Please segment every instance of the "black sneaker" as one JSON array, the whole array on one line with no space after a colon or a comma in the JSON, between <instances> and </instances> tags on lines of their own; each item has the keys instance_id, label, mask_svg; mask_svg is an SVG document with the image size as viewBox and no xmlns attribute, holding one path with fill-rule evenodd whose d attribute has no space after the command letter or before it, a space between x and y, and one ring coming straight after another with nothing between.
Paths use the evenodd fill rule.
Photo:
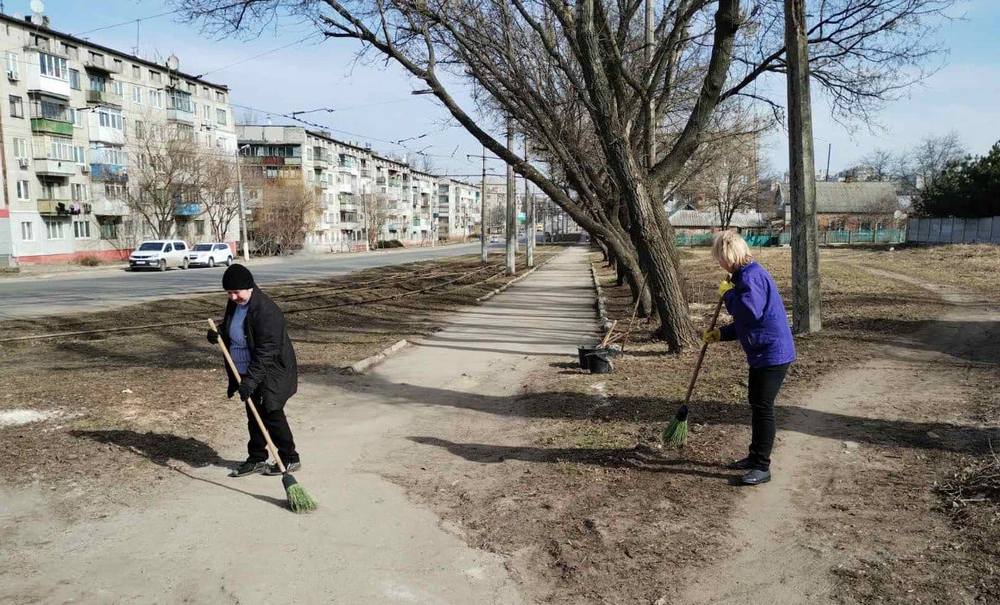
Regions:
<instances>
[{"instance_id":1,"label":"black sneaker","mask_svg":"<svg viewBox=\"0 0 1000 605\"><path fill-rule=\"evenodd\" d=\"M273 476L282 474L277 464L269 464L263 473L264 475ZM290 463L285 466L287 472L293 472L298 470L301 468L301 464L298 460Z\"/></svg>"},{"instance_id":2,"label":"black sneaker","mask_svg":"<svg viewBox=\"0 0 1000 605\"><path fill-rule=\"evenodd\" d=\"M726 468L732 470L748 470L754 467L749 457L745 457L745 458L732 462L726 465Z\"/></svg>"},{"instance_id":3,"label":"black sneaker","mask_svg":"<svg viewBox=\"0 0 1000 605\"><path fill-rule=\"evenodd\" d=\"M241 477L265 472L268 468L266 461L255 462L247 460L241 464L229 474L229 477Z\"/></svg>"}]
</instances>

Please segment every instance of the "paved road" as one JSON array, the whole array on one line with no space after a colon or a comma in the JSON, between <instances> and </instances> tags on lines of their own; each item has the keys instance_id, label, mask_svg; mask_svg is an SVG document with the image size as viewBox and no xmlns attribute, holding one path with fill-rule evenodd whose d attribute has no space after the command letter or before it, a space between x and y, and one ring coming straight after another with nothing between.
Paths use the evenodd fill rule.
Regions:
<instances>
[{"instance_id":1,"label":"paved road","mask_svg":"<svg viewBox=\"0 0 1000 605\"><path fill-rule=\"evenodd\" d=\"M98 311L167 296L179 296L219 291L223 267L155 272L100 271L81 276L59 276L48 278L12 278L0 280L0 320L29 318L56 314ZM479 243L365 254L292 257L276 261L266 260L250 266L258 283L264 286L285 281L318 279L374 267L395 265L436 258L474 254L479 251Z\"/></svg>"}]
</instances>

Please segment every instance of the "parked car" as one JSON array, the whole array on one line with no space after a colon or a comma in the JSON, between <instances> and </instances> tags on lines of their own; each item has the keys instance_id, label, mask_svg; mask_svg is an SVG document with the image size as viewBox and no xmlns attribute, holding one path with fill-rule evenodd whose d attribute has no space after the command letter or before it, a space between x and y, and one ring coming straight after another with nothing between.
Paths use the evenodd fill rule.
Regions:
<instances>
[{"instance_id":1,"label":"parked car","mask_svg":"<svg viewBox=\"0 0 1000 605\"><path fill-rule=\"evenodd\" d=\"M180 240L151 240L140 243L129 257L129 267L133 270L149 268L165 271L170 267L179 267L186 270L189 263L188 255L189 249L186 243Z\"/></svg>"},{"instance_id":2,"label":"parked car","mask_svg":"<svg viewBox=\"0 0 1000 605\"><path fill-rule=\"evenodd\" d=\"M228 244L217 242L211 242L209 243L198 243L193 247L188 255L188 261L190 266L202 266L213 267L217 264L224 264L229 267L233 260L232 250Z\"/></svg>"}]
</instances>

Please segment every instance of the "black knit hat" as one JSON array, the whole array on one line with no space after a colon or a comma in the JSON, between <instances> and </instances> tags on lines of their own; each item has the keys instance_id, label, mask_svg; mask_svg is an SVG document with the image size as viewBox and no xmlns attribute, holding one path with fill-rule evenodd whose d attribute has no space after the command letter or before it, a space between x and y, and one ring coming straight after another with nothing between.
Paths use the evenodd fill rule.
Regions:
<instances>
[{"instance_id":1,"label":"black knit hat","mask_svg":"<svg viewBox=\"0 0 1000 605\"><path fill-rule=\"evenodd\" d=\"M244 265L238 264L233 264L227 268L223 275L222 282L223 288L228 291L231 290L239 290L250 289L254 287L254 280L252 274Z\"/></svg>"}]
</instances>

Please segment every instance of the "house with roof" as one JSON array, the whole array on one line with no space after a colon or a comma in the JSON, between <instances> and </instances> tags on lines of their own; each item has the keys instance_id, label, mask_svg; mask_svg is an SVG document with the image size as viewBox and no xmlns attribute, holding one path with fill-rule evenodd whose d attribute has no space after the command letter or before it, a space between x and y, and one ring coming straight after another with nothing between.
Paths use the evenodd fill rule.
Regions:
<instances>
[{"instance_id":1,"label":"house with roof","mask_svg":"<svg viewBox=\"0 0 1000 605\"><path fill-rule=\"evenodd\" d=\"M716 209L704 210L698 210L688 203L669 215L670 223L678 233L694 234L703 233L709 233L721 229L722 222ZM764 213L752 211L735 212L729 223L729 228L739 231L767 229L771 222L770 216Z\"/></svg>"},{"instance_id":2,"label":"house with roof","mask_svg":"<svg viewBox=\"0 0 1000 605\"><path fill-rule=\"evenodd\" d=\"M822 181L816 183L816 202L817 224L819 230L868 230L874 228L893 227L903 214L896 184L892 182L830 182ZM774 189L775 200L779 215L784 217L785 225L791 224L791 209L789 193L789 183L777 183Z\"/></svg>"}]
</instances>

